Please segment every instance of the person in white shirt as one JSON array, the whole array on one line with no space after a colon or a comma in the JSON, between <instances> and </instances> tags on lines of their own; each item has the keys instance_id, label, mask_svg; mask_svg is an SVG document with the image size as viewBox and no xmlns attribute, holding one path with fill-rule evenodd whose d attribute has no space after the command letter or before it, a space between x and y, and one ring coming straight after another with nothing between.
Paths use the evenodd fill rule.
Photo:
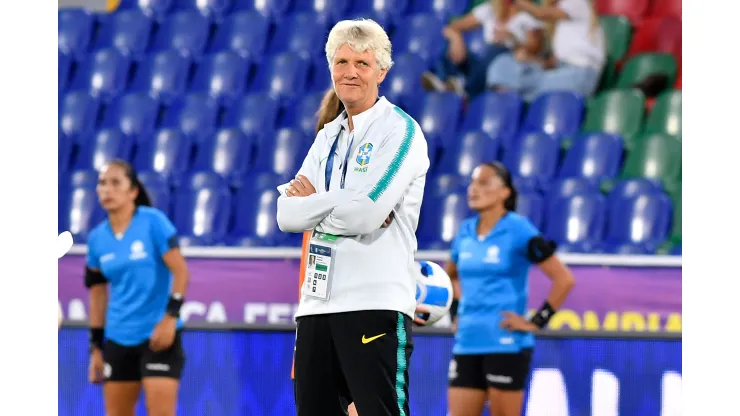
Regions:
<instances>
[{"instance_id":1,"label":"person in white shirt","mask_svg":"<svg viewBox=\"0 0 740 416\"><path fill-rule=\"evenodd\" d=\"M521 35L522 27L537 21L527 14L519 13L510 0L490 0L475 7L467 14L444 27L443 34L448 43L445 55L433 71L424 72L422 82L427 89L440 91L453 90L473 98L485 90L486 71L490 63L502 55L510 52ZM478 57L468 51L463 34L478 29L482 29L486 48Z\"/></svg>"},{"instance_id":2,"label":"person in white shirt","mask_svg":"<svg viewBox=\"0 0 740 416\"><path fill-rule=\"evenodd\" d=\"M517 0L516 5L521 10L544 22L546 26L552 26L551 50L552 54L544 65L539 66L526 62L509 59L500 59L490 65L487 76L487 87L499 90L514 90L520 93L526 101L531 101L544 92L560 90L573 91L585 97L591 96L597 89L606 59L605 36L592 0L545 0L543 7L528 0Z\"/></svg>"},{"instance_id":3,"label":"person in white shirt","mask_svg":"<svg viewBox=\"0 0 740 416\"><path fill-rule=\"evenodd\" d=\"M409 416L408 367L413 346L411 328L416 307L413 265L417 244L415 235L429 162L426 141L418 123L399 108L378 95L378 88L392 65L390 40L384 30L370 19L338 22L329 34L325 49L334 88L345 109L339 116L321 129L295 179L279 187L277 219L281 231L301 233L313 230L308 252L315 256L315 263L307 267L296 319L297 325L294 372L297 416L323 416L346 415L348 402L353 402L359 414Z\"/></svg>"}]
</instances>

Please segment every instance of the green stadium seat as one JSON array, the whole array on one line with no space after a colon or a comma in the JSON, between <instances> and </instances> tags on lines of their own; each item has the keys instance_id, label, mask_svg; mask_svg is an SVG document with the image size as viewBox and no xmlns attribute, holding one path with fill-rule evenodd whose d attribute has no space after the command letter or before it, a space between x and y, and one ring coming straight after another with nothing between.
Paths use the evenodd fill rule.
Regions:
<instances>
[{"instance_id":1,"label":"green stadium seat","mask_svg":"<svg viewBox=\"0 0 740 416\"><path fill-rule=\"evenodd\" d=\"M669 193L675 192L680 186L682 159L682 153L681 142L663 133L650 133L640 137L636 142L633 149L629 154L625 162L621 178L644 178L658 180Z\"/></svg>"},{"instance_id":2,"label":"green stadium seat","mask_svg":"<svg viewBox=\"0 0 740 416\"><path fill-rule=\"evenodd\" d=\"M665 53L645 53L634 56L627 61L618 77L617 88L630 88L635 84L643 80L649 75L657 73L661 73L668 76L668 85L672 85L675 82L678 70L676 62L672 55Z\"/></svg>"},{"instance_id":3,"label":"green stadium seat","mask_svg":"<svg viewBox=\"0 0 740 416\"><path fill-rule=\"evenodd\" d=\"M681 140L682 128L682 94L681 90L670 90L663 93L657 97L656 102L646 120L645 131L649 133L657 132L658 133L665 133L675 137Z\"/></svg>"},{"instance_id":4,"label":"green stadium seat","mask_svg":"<svg viewBox=\"0 0 740 416\"><path fill-rule=\"evenodd\" d=\"M604 89L612 87L615 83L617 79L617 63L624 57L628 50L631 37L631 26L629 20L623 16L604 15L599 18L605 34L607 49L607 57L600 87Z\"/></svg>"},{"instance_id":5,"label":"green stadium seat","mask_svg":"<svg viewBox=\"0 0 740 416\"><path fill-rule=\"evenodd\" d=\"M586 118L581 130L585 132L604 132L622 135L627 150L631 149L631 144L643 126L645 98L642 92L635 89L629 90L612 90L601 93L589 101L586 113Z\"/></svg>"}]
</instances>

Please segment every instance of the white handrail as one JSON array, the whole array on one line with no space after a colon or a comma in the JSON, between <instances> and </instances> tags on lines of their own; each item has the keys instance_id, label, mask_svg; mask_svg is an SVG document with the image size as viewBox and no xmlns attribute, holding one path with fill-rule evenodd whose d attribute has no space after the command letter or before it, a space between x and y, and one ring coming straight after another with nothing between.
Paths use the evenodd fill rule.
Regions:
<instances>
[{"instance_id":1,"label":"white handrail","mask_svg":"<svg viewBox=\"0 0 740 416\"><path fill-rule=\"evenodd\" d=\"M591 254L562 253L558 255L564 263L571 265L592 266L641 267L667 267L678 268L682 267L682 256L652 255L613 255ZM183 247L182 252L186 257L195 258L253 259L300 259L300 248L284 247L267 248L221 247ZM449 259L449 251L439 250L420 251L415 254L417 259L442 262ZM85 245L74 245L68 254L81 255L86 254L87 249Z\"/></svg>"}]
</instances>

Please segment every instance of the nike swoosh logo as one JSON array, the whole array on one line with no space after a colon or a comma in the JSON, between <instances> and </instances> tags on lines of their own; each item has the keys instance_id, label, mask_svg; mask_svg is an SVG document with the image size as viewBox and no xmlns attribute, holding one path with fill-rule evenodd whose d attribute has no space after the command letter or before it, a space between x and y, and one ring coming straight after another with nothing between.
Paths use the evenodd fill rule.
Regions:
<instances>
[{"instance_id":1,"label":"nike swoosh logo","mask_svg":"<svg viewBox=\"0 0 740 416\"><path fill-rule=\"evenodd\" d=\"M364 337L366 336L364 334L362 338L362 343L365 344L367 344L373 341L386 335L386 333L384 333L382 334L368 338Z\"/></svg>"}]
</instances>

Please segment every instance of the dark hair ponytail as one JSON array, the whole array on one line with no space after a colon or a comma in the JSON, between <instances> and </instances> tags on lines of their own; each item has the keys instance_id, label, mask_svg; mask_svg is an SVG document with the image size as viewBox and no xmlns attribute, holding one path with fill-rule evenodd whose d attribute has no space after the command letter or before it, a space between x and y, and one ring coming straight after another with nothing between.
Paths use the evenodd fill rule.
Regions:
<instances>
[{"instance_id":1,"label":"dark hair ponytail","mask_svg":"<svg viewBox=\"0 0 740 416\"><path fill-rule=\"evenodd\" d=\"M344 110L344 106L343 104L337 95L333 87L330 87L326 92L321 102L319 110L317 112L318 117L316 129L317 134L324 126L326 124L332 121L340 115Z\"/></svg>"},{"instance_id":2,"label":"dark hair ponytail","mask_svg":"<svg viewBox=\"0 0 740 416\"><path fill-rule=\"evenodd\" d=\"M129 162L119 159L117 159L110 162L109 165L116 165L122 168L129 179L132 187L138 189L138 194L134 201L135 207L144 206L150 207L152 204L149 196L145 188L139 179L136 172Z\"/></svg>"},{"instance_id":3,"label":"dark hair ponytail","mask_svg":"<svg viewBox=\"0 0 740 416\"><path fill-rule=\"evenodd\" d=\"M517 203L518 193L513 183L511 174L506 167L502 163L498 162L494 162L486 164L490 166L503 181L506 187L510 189L510 194L508 198L504 201L504 208L508 211L515 211Z\"/></svg>"}]
</instances>

